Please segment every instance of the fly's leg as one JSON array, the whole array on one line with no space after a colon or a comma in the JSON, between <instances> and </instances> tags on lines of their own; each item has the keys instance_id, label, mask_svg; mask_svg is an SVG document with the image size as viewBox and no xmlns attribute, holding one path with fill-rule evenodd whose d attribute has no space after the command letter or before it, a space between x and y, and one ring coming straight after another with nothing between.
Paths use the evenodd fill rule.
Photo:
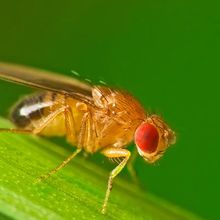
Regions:
<instances>
[{"instance_id":1,"label":"fly's leg","mask_svg":"<svg viewBox=\"0 0 220 220\"><path fill-rule=\"evenodd\" d=\"M38 127L31 130L19 128L0 128L0 132L18 133L21 134L38 134L49 124L59 115L64 112L66 107L63 107L59 109L48 115L45 119Z\"/></svg>"},{"instance_id":2,"label":"fly's leg","mask_svg":"<svg viewBox=\"0 0 220 220\"><path fill-rule=\"evenodd\" d=\"M119 163L117 167L116 167L111 171L109 176L107 188L105 197L103 205L102 210L101 209L102 214L105 214L107 205L109 198L111 190L112 190L113 180L121 171L124 168L128 161L130 157L130 153L128 150L120 148L109 147L109 148L104 149L101 153L107 157L110 158L123 158L123 160Z\"/></svg>"},{"instance_id":3,"label":"fly's leg","mask_svg":"<svg viewBox=\"0 0 220 220\"><path fill-rule=\"evenodd\" d=\"M67 138L70 143L74 143L73 142L75 138L74 120L74 119L71 108L68 106L66 106L64 110L65 116L65 120L66 132ZM48 173L41 176L34 182L37 183L41 182L41 181L46 179L57 172L61 169L74 158L77 154L81 152L82 149L80 148L79 147L76 151L69 156L59 165L53 169Z\"/></svg>"},{"instance_id":4,"label":"fly's leg","mask_svg":"<svg viewBox=\"0 0 220 220\"><path fill-rule=\"evenodd\" d=\"M96 143L97 139L95 126L93 121L92 119L92 115L86 104L82 103L78 103L78 105L77 107L79 111L83 112L83 118L82 118L80 130L78 135L77 144L79 148L82 148L86 150L86 152L94 152L95 149L93 149L97 146Z\"/></svg>"},{"instance_id":5,"label":"fly's leg","mask_svg":"<svg viewBox=\"0 0 220 220\"><path fill-rule=\"evenodd\" d=\"M32 134L33 133L32 130L25 129L13 128L0 128L0 132L14 133L21 134Z\"/></svg>"},{"instance_id":6,"label":"fly's leg","mask_svg":"<svg viewBox=\"0 0 220 220\"><path fill-rule=\"evenodd\" d=\"M39 177L36 181L35 183L38 183L54 174L61 169L68 163L79 153L82 151L82 146L84 146L88 140L88 139L90 136L90 127L89 112L86 112L84 115L82 120L80 132L78 140L78 149L72 154L63 161L63 162L48 173ZM65 122L67 139L70 143L74 143L76 137L74 125L74 119L71 108L68 106L66 106L64 111L65 113Z\"/></svg>"},{"instance_id":7,"label":"fly's leg","mask_svg":"<svg viewBox=\"0 0 220 220\"><path fill-rule=\"evenodd\" d=\"M75 145L76 136L75 127L75 122L71 108L68 106L67 108L66 106L65 113L65 121L66 135L68 142L74 145Z\"/></svg>"},{"instance_id":8,"label":"fly's leg","mask_svg":"<svg viewBox=\"0 0 220 220\"><path fill-rule=\"evenodd\" d=\"M81 152L81 150L79 147L76 151L69 156L59 165L53 169L48 173L43 175L38 178L37 179L35 182L36 183L38 183L46 179L52 175L54 174L61 169L74 158L77 154Z\"/></svg>"},{"instance_id":9,"label":"fly's leg","mask_svg":"<svg viewBox=\"0 0 220 220\"><path fill-rule=\"evenodd\" d=\"M93 126L91 117L90 112L86 112L83 117L82 119L80 131L78 137L78 146L81 148L85 149L86 152L93 152L95 145L96 137L94 135L94 131L92 126Z\"/></svg>"},{"instance_id":10,"label":"fly's leg","mask_svg":"<svg viewBox=\"0 0 220 220\"><path fill-rule=\"evenodd\" d=\"M68 106L63 106L46 117L45 119L38 127L33 129L34 130L18 129L14 128L10 129L4 128L0 128L0 132L20 133L21 134L38 134L49 124L59 115L63 113L65 114L65 123L67 135L67 138L70 142L73 141L73 140L75 136L75 132L74 127L73 128L74 122L72 112L70 107ZM81 150L82 149L77 149L76 151L67 158L58 166L54 169L49 172L48 174L40 176L35 182L39 182L47 178L58 171L62 168L76 156Z\"/></svg>"},{"instance_id":11,"label":"fly's leg","mask_svg":"<svg viewBox=\"0 0 220 220\"><path fill-rule=\"evenodd\" d=\"M136 159L138 155L138 153L135 149L134 153L133 151L131 156L130 159L127 164L127 168L133 181L138 184L139 182L137 176L136 170L134 168L134 164Z\"/></svg>"},{"instance_id":12,"label":"fly's leg","mask_svg":"<svg viewBox=\"0 0 220 220\"><path fill-rule=\"evenodd\" d=\"M80 148L83 148L85 145L87 141L86 140L89 134L88 133L88 121L89 113L87 112L85 113L84 113L81 123L79 134L78 133L78 138L77 143Z\"/></svg>"}]
</instances>

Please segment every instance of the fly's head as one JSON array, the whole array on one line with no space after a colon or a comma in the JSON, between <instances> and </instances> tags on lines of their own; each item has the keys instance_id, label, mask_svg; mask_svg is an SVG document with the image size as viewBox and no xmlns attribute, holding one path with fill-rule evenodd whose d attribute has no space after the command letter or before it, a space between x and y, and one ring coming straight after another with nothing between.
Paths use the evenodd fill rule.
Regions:
<instances>
[{"instance_id":1,"label":"fly's head","mask_svg":"<svg viewBox=\"0 0 220 220\"><path fill-rule=\"evenodd\" d=\"M175 132L171 130L167 124L158 116L157 115L153 115L149 117L136 129L134 138L137 149L140 155L149 163L153 163L157 161L163 154L166 149L172 144L175 144L176 140Z\"/></svg>"}]
</instances>

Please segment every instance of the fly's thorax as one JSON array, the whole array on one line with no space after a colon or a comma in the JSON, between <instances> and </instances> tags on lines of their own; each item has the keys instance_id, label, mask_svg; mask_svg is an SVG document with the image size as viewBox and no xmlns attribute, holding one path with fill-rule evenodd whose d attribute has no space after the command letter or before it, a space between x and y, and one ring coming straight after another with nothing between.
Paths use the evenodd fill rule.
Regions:
<instances>
[{"instance_id":1,"label":"fly's thorax","mask_svg":"<svg viewBox=\"0 0 220 220\"><path fill-rule=\"evenodd\" d=\"M110 116L113 117L117 118L119 120L124 120L124 123L136 120L144 120L146 117L145 111L138 101L130 94L128 92L122 91L118 89L112 89L107 87L99 86L95 86L92 91L93 101L94 99L94 104L103 111Z\"/></svg>"},{"instance_id":2,"label":"fly's thorax","mask_svg":"<svg viewBox=\"0 0 220 220\"><path fill-rule=\"evenodd\" d=\"M97 108L94 114L95 122L96 120L98 125L97 129L100 139L100 145L103 146L119 144L122 146L129 144L133 139L135 130L140 122L141 121L145 120L146 116L145 111L136 99L128 93L123 91L100 86L95 86L92 92L94 102Z\"/></svg>"}]
</instances>

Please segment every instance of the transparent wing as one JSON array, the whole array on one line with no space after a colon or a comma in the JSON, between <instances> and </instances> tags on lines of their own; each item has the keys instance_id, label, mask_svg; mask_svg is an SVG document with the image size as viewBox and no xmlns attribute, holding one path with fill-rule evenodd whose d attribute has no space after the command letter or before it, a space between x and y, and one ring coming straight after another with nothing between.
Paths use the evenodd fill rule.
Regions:
<instances>
[{"instance_id":1,"label":"transparent wing","mask_svg":"<svg viewBox=\"0 0 220 220\"><path fill-rule=\"evenodd\" d=\"M0 78L4 80L13 82L35 88L47 90L63 94L67 94L67 95L80 100L84 101L91 102L92 98L92 86L86 83L84 83L76 79L51 72L33 68L13 64L3 63L0 62Z\"/></svg>"}]
</instances>

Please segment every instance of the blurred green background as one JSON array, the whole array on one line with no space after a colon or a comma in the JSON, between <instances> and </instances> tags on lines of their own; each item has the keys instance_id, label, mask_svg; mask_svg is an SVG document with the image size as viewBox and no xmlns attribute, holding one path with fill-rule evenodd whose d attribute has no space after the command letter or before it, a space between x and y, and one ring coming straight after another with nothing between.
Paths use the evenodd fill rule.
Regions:
<instances>
[{"instance_id":1,"label":"blurred green background","mask_svg":"<svg viewBox=\"0 0 220 220\"><path fill-rule=\"evenodd\" d=\"M177 133L177 144L169 149L159 163L154 166L147 165L140 157L137 161L136 166L140 181L150 191L207 219L219 219L218 210L219 206L220 186L219 172L220 168L220 122L219 118L220 108L219 75L220 23L219 6L218 2L184 1L157 1L153 0L141 1L103 1L99 0L69 1L30 1L26 0L16 1L0 1L0 60L4 61L29 65L72 75L71 70L79 71L82 79L89 78L96 84L100 79L110 85L117 86L128 90L140 100L146 108L163 116L166 120ZM6 116L9 106L19 97L31 91L30 89L0 81L0 114Z\"/></svg>"}]
</instances>

